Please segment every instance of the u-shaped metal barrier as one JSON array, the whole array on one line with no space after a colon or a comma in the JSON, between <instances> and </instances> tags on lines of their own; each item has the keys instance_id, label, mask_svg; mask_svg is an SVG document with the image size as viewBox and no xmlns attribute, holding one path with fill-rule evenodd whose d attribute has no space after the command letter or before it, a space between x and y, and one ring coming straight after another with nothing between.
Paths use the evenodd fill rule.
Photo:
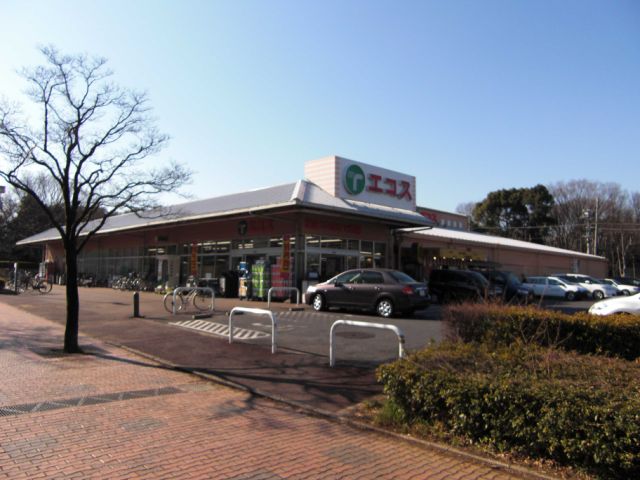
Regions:
<instances>
[{"instance_id":1,"label":"u-shaped metal barrier","mask_svg":"<svg viewBox=\"0 0 640 480\"><path fill-rule=\"evenodd\" d=\"M272 331L271 350L272 354L276 352L276 333L277 321L276 317L274 313L268 310L254 308L240 307L234 307L231 311L229 315L229 343L233 343L233 334L232 321L234 314L239 312L246 313L250 313L258 315L265 315L270 317L272 325Z\"/></svg>"},{"instance_id":2,"label":"u-shaped metal barrier","mask_svg":"<svg viewBox=\"0 0 640 480\"><path fill-rule=\"evenodd\" d=\"M296 297L296 305L300 305L300 291L298 288L294 287L272 287L268 289L268 294L267 298L268 298L267 308L270 308L271 297L272 291L296 291L297 296Z\"/></svg>"},{"instance_id":3,"label":"u-shaped metal barrier","mask_svg":"<svg viewBox=\"0 0 640 480\"><path fill-rule=\"evenodd\" d=\"M401 330L396 326L388 324L371 323L358 321L344 320L341 319L334 322L330 330L330 366L334 368L335 364L334 342L335 330L337 327L342 325L359 327L379 329L389 330L394 332L398 338L399 344L399 358L404 358L405 354L404 348L405 338Z\"/></svg>"}]
</instances>

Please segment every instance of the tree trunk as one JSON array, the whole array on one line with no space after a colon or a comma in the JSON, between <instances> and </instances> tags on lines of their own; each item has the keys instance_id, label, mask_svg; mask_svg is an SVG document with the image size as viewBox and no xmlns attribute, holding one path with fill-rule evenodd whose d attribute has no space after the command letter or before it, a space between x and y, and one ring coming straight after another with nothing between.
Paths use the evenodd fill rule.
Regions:
<instances>
[{"instance_id":1,"label":"tree trunk","mask_svg":"<svg viewBox=\"0 0 640 480\"><path fill-rule=\"evenodd\" d=\"M79 299L77 279L77 255L75 246L72 246L66 250L66 270L67 274L66 285L67 314L66 319L66 325L64 341L64 353L82 353L78 343L79 321Z\"/></svg>"}]
</instances>

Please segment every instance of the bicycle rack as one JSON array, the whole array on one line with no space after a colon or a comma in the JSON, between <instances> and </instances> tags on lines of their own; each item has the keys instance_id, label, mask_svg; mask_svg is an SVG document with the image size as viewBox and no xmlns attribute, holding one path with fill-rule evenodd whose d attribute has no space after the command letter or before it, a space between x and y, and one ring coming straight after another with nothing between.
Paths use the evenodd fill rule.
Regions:
<instances>
[{"instance_id":1,"label":"bicycle rack","mask_svg":"<svg viewBox=\"0 0 640 480\"><path fill-rule=\"evenodd\" d=\"M276 352L276 332L277 322L276 317L274 313L268 310L254 308L240 307L234 307L231 311L229 315L229 344L233 343L233 334L232 321L234 313L250 313L258 315L265 315L270 317L272 325L272 331L271 350L272 354Z\"/></svg>"},{"instance_id":2,"label":"bicycle rack","mask_svg":"<svg viewBox=\"0 0 640 480\"><path fill-rule=\"evenodd\" d=\"M212 288L208 287L179 287L173 290L173 303L172 308L174 317L176 314L176 300L178 294L184 291L200 291L209 292L211 295L211 305L210 310L212 313L215 309L215 294Z\"/></svg>"},{"instance_id":3,"label":"bicycle rack","mask_svg":"<svg viewBox=\"0 0 640 480\"><path fill-rule=\"evenodd\" d=\"M270 308L271 296L272 291L276 290L277 291L296 291L297 296L296 297L296 305L300 305L300 291L298 288L294 287L272 287L268 289L268 294L267 298L268 298L267 308Z\"/></svg>"},{"instance_id":4,"label":"bicycle rack","mask_svg":"<svg viewBox=\"0 0 640 480\"><path fill-rule=\"evenodd\" d=\"M341 319L334 322L330 330L330 368L335 366L334 342L335 330L337 327L342 325L377 329L390 330L394 332L398 338L399 344L399 358L404 358L405 354L404 347L405 339L404 335L400 329L394 325L386 324L363 322L359 321L343 320Z\"/></svg>"}]
</instances>

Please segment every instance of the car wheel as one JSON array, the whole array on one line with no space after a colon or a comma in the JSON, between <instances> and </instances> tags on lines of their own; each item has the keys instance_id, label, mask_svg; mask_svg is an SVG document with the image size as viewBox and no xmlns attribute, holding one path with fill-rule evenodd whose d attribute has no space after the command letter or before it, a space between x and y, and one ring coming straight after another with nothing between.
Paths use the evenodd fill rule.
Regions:
<instances>
[{"instance_id":1,"label":"car wheel","mask_svg":"<svg viewBox=\"0 0 640 480\"><path fill-rule=\"evenodd\" d=\"M597 300L600 300L604 298L604 293L601 291L594 291L593 294L593 298Z\"/></svg>"},{"instance_id":2,"label":"car wheel","mask_svg":"<svg viewBox=\"0 0 640 480\"><path fill-rule=\"evenodd\" d=\"M384 318L388 318L392 316L394 312L394 307L393 303L390 299L384 298L379 300L376 307L376 311L378 315Z\"/></svg>"},{"instance_id":3,"label":"car wheel","mask_svg":"<svg viewBox=\"0 0 640 480\"><path fill-rule=\"evenodd\" d=\"M575 292L570 292L572 291L568 292L567 292L565 296L566 300L571 301L573 301L575 298Z\"/></svg>"},{"instance_id":4,"label":"car wheel","mask_svg":"<svg viewBox=\"0 0 640 480\"><path fill-rule=\"evenodd\" d=\"M324 298L321 294L315 294L312 300L312 308L316 311L322 311L326 309L326 306Z\"/></svg>"},{"instance_id":5,"label":"car wheel","mask_svg":"<svg viewBox=\"0 0 640 480\"><path fill-rule=\"evenodd\" d=\"M625 296L629 296L630 294L631 293L627 290L622 290L621 294Z\"/></svg>"}]
</instances>

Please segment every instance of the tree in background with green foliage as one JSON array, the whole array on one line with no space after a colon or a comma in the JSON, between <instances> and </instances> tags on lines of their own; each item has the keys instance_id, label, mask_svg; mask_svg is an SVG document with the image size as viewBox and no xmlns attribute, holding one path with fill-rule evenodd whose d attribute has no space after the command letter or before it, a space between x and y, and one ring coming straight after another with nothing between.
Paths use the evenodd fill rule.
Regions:
<instances>
[{"instance_id":1,"label":"tree in background with green foliage","mask_svg":"<svg viewBox=\"0 0 640 480\"><path fill-rule=\"evenodd\" d=\"M471 223L474 230L500 236L538 243L544 243L550 227L556 223L552 214L555 200L544 185L537 185L531 188L520 188L506 189L490 192L484 200L476 204L471 213Z\"/></svg>"}]
</instances>

